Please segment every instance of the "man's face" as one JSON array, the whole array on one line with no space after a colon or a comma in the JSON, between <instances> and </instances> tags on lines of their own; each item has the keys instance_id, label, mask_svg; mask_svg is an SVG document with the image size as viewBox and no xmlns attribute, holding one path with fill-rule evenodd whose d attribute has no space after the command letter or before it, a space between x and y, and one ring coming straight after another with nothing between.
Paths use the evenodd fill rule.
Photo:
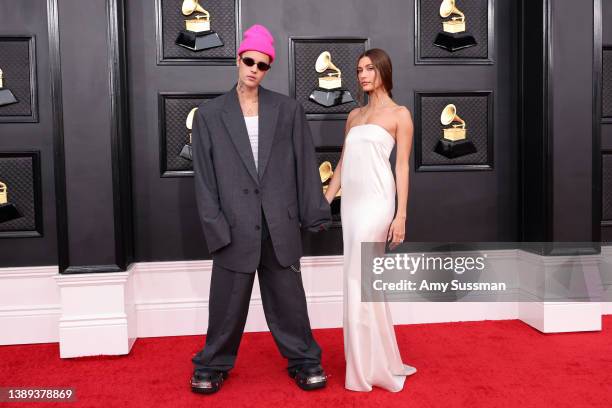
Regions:
<instances>
[{"instance_id":1,"label":"man's face","mask_svg":"<svg viewBox=\"0 0 612 408\"><path fill-rule=\"evenodd\" d=\"M258 67L258 63L270 64L270 57L266 54L256 51L247 51L238 56L237 61L239 80L247 86L250 87L257 87L266 75L267 71L263 71ZM250 66L247 65L252 62L254 63Z\"/></svg>"}]
</instances>

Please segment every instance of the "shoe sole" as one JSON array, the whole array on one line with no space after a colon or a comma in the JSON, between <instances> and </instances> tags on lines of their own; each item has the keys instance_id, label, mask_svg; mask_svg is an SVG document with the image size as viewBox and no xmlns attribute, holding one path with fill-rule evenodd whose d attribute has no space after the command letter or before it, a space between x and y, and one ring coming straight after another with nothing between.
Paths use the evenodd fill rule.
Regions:
<instances>
[{"instance_id":1,"label":"shoe sole","mask_svg":"<svg viewBox=\"0 0 612 408\"><path fill-rule=\"evenodd\" d=\"M215 388L201 388L192 386L191 388L192 392L200 394L212 394L218 392L221 387L220 388L220 385Z\"/></svg>"},{"instance_id":2,"label":"shoe sole","mask_svg":"<svg viewBox=\"0 0 612 408\"><path fill-rule=\"evenodd\" d=\"M296 377L297 377L297 373L289 373L290 378L294 379L296 384L303 390L308 391L324 388L326 385L327 381L325 380L320 382L309 384L305 384L298 381Z\"/></svg>"},{"instance_id":3,"label":"shoe sole","mask_svg":"<svg viewBox=\"0 0 612 408\"><path fill-rule=\"evenodd\" d=\"M215 393L219 391L224 381L228 377L228 373L223 373L220 381L216 387L209 388L199 387L193 385L193 382L191 382L191 388L192 392L200 394L211 394Z\"/></svg>"},{"instance_id":4,"label":"shoe sole","mask_svg":"<svg viewBox=\"0 0 612 408\"><path fill-rule=\"evenodd\" d=\"M296 381L297 385L303 390L308 391L310 391L323 388L326 386L326 381L320 382L321 383L307 384L302 384Z\"/></svg>"}]
</instances>

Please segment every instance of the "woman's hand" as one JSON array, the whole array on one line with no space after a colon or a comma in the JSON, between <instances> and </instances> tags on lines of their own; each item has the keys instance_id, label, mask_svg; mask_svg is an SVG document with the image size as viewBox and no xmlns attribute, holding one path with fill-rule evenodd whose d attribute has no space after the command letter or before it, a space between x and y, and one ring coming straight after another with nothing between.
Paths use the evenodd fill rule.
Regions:
<instances>
[{"instance_id":1,"label":"woman's hand","mask_svg":"<svg viewBox=\"0 0 612 408\"><path fill-rule=\"evenodd\" d=\"M390 227L388 234L387 241L391 241L389 248L392 250L399 246L404 240L405 236L405 227L406 217L396 217L393 221Z\"/></svg>"}]
</instances>

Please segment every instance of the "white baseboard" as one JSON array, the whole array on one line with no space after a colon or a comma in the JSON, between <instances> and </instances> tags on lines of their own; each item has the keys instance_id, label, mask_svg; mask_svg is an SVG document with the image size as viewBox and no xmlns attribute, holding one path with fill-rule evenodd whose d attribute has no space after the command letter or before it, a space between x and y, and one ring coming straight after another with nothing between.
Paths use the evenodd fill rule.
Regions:
<instances>
[{"instance_id":1,"label":"white baseboard","mask_svg":"<svg viewBox=\"0 0 612 408\"><path fill-rule=\"evenodd\" d=\"M569 332L600 331L602 327L602 307L601 303L593 302L586 303L574 302L570 303L564 302L520 302L520 315L521 320L540 331L544 333L560 333Z\"/></svg>"},{"instance_id":2,"label":"white baseboard","mask_svg":"<svg viewBox=\"0 0 612 408\"><path fill-rule=\"evenodd\" d=\"M519 319L544 333L552 333L594 331L602 330L602 306L601 302L560 301L542 301L546 299L573 299L585 297L592 298L601 294L602 284L602 272L604 272L606 260L603 253L598 255L562 256L543 257L532 253L520 251L518 260L521 297L519 304Z\"/></svg>"},{"instance_id":3,"label":"white baseboard","mask_svg":"<svg viewBox=\"0 0 612 408\"><path fill-rule=\"evenodd\" d=\"M136 264L131 268L136 296L134 300L138 325L137 329L138 337L149 337L204 334L208 323L208 305L209 285L212 267L212 261L196 261L145 263ZM304 257L301 262L303 283L305 288L310 319L312 328L323 328L340 327L342 323L342 257L332 256L330 257ZM259 332L268 330L263 311L258 282L255 278L245 332Z\"/></svg>"},{"instance_id":4,"label":"white baseboard","mask_svg":"<svg viewBox=\"0 0 612 408\"><path fill-rule=\"evenodd\" d=\"M602 269L602 277L604 293L604 296L602 300L602 315L612 315L612 246L603 246L601 253L603 258Z\"/></svg>"},{"instance_id":5,"label":"white baseboard","mask_svg":"<svg viewBox=\"0 0 612 408\"><path fill-rule=\"evenodd\" d=\"M97 355L123 355L128 354L136 338L129 338L129 326L127 316L123 314L102 316L98 315L94 316L90 315L81 317L61 318L59 323L60 341L60 358L66 358Z\"/></svg>"},{"instance_id":6,"label":"white baseboard","mask_svg":"<svg viewBox=\"0 0 612 408\"><path fill-rule=\"evenodd\" d=\"M126 354L136 338L204 334L207 327L209 286L212 261L180 261L133 264L129 271L117 274L58 275L57 267L17 268L0 269L0 338L0 344L17 344L55 342L62 341L61 356L101 354ZM601 326L600 314L612 314L612 302L581 304L543 304L534 298L534 302L432 302L390 303L395 324L437 323L467 321L521 319L544 332L599 330ZM337 328L342 326L342 256L302 257L302 275L312 328ZM256 278L245 332L268 331L262 308L258 284ZM494 262L497 273L518 268L520 257L516 251L489 251L489 261ZM605 262L612 264L612 247L602 251ZM609 293L612 284L606 282ZM547 259L544 264L556 263ZM533 261L532 255L526 256Z\"/></svg>"},{"instance_id":7,"label":"white baseboard","mask_svg":"<svg viewBox=\"0 0 612 408\"><path fill-rule=\"evenodd\" d=\"M393 316L393 320L395 324L415 324L472 321L499 320L506 320L517 319L518 315L518 306L517 302L416 302L412 303L391 303L391 309Z\"/></svg>"},{"instance_id":8,"label":"white baseboard","mask_svg":"<svg viewBox=\"0 0 612 408\"><path fill-rule=\"evenodd\" d=\"M149 337L205 334L208 322L208 295L210 276L212 265L211 261L193 261L189 262L156 263L136 264L132 269L137 296L135 300L138 325L138 337ZM301 261L302 277L306 294L311 328L333 328L342 327L343 300L342 289L342 256L332 256L330 257L304 257ZM518 318L518 310L515 302L498 303L468 302L391 302L394 324L434 323L455 321L502 320ZM268 331L262 307L258 283L256 278L253 290L245 332ZM500 261L515 259L516 251L500 251L492 256ZM188 297L171 297L171 294L189 294Z\"/></svg>"},{"instance_id":9,"label":"white baseboard","mask_svg":"<svg viewBox=\"0 0 612 408\"><path fill-rule=\"evenodd\" d=\"M47 267L7 268L0 268L0 328L0 345L46 343L59 341L59 334L58 325L61 314L60 294L54 278L58 273L58 266L51 266Z\"/></svg>"},{"instance_id":10,"label":"white baseboard","mask_svg":"<svg viewBox=\"0 0 612 408\"><path fill-rule=\"evenodd\" d=\"M118 273L93 273L69 275L56 275L55 279L60 289L62 305L62 315L59 322L60 357L64 358L97 355L117 355L128 354L137 337L135 315L132 311L133 295L133 286L130 272Z\"/></svg>"}]
</instances>

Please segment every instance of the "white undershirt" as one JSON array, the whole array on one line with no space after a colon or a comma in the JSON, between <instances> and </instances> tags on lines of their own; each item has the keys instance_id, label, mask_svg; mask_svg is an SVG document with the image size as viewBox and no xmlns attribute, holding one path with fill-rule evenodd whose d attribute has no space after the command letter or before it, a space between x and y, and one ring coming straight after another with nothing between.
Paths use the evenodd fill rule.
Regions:
<instances>
[{"instance_id":1,"label":"white undershirt","mask_svg":"<svg viewBox=\"0 0 612 408\"><path fill-rule=\"evenodd\" d=\"M258 116L245 116L244 118L252 150L256 167L257 170L258 166Z\"/></svg>"}]
</instances>

